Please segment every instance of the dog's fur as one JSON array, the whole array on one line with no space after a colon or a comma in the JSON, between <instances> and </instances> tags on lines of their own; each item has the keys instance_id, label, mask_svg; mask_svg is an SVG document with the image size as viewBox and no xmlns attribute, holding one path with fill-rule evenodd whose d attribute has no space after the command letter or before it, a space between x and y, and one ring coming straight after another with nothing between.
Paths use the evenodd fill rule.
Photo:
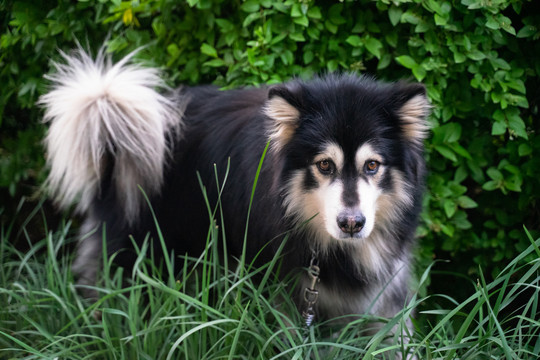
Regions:
<instances>
[{"instance_id":1,"label":"dog's fur","mask_svg":"<svg viewBox=\"0 0 540 360\"><path fill-rule=\"evenodd\" d=\"M76 204L76 210L85 216L74 270L82 283L94 283L99 265L104 224L110 253L130 246L129 235L141 242L148 233L156 237L154 220L140 188L147 194L167 244L178 255L187 253L196 256L202 251L210 224L198 177L202 180L212 207L218 200L218 184L225 184L220 200L228 249L232 256L241 256L252 187L258 165L268 140L270 146L263 163L250 214L246 250L247 259L262 263L271 259L284 238L288 237L283 253L283 274L306 268L316 251L320 269L319 298L316 311L320 319L368 312L390 318L403 308L407 298L411 249L419 216L425 171L423 149L429 105L423 85L403 83L386 84L353 75L326 75L307 82L296 80L277 86L222 91L212 86L185 87L175 91L167 89L156 70L132 64L129 56L114 66L101 51L95 60L82 50L69 55L64 54L65 64L56 64L51 91L41 98L50 127L45 141L50 172L48 185L61 208ZM308 276L299 270L298 295L308 284ZM119 264L128 266L133 260L127 251L116 257ZM230 163L228 178L223 178Z\"/></svg>"}]
</instances>

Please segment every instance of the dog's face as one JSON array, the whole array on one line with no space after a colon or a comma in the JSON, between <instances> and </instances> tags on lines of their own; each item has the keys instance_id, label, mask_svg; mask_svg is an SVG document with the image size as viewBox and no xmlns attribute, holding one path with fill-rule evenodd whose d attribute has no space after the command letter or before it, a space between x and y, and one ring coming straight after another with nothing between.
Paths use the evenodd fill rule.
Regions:
<instances>
[{"instance_id":1,"label":"dog's face","mask_svg":"<svg viewBox=\"0 0 540 360\"><path fill-rule=\"evenodd\" d=\"M315 216L312 221L317 229L326 231L331 238L343 240L352 240L369 236L374 227L377 208L377 201L383 190L381 183L385 175L385 167L383 157L375 151L373 146L368 143L359 146L353 154L346 154L343 148L335 142L329 142L322 145L320 151L316 153L306 167L292 172L287 190L289 199L288 212L298 214L304 219Z\"/></svg>"},{"instance_id":2,"label":"dog's face","mask_svg":"<svg viewBox=\"0 0 540 360\"><path fill-rule=\"evenodd\" d=\"M425 120L429 107L423 88L417 85L381 85L369 80L353 77L332 77L309 85L298 83L270 90L270 98L265 109L266 114L273 120L270 135L273 150L284 166L280 175L286 213L298 224L306 223L306 227L323 243L335 241L347 243L353 243L369 237L377 228L386 227L391 221L399 221L406 208L413 206L413 189L422 175L422 142L425 132Z\"/></svg>"}]
</instances>

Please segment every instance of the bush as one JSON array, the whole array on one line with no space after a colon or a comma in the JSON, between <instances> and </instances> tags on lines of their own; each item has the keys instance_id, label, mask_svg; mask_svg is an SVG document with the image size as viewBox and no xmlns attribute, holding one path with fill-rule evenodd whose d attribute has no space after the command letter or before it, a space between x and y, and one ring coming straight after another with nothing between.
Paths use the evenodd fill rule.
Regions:
<instances>
[{"instance_id":1,"label":"bush","mask_svg":"<svg viewBox=\"0 0 540 360\"><path fill-rule=\"evenodd\" d=\"M285 81L293 76L307 77L326 71L351 71L372 74L384 80L411 79L425 83L434 108L431 118L433 132L426 145L430 170L423 222L419 232L421 237L421 260L431 261L432 254L441 258L456 257L465 270L476 271L476 264L495 272L530 244L522 235L523 223L530 229L539 229L540 147L538 110L540 63L540 13L538 4L532 1L500 0L487 2L478 0L445 1L395 0L329 2L250 0L239 2L216 0L190 0L180 3L173 0L107 1L81 2L64 1L52 5L44 1L9 1L1 6L2 36L0 42L0 81L3 85L0 101L2 137L0 148L0 186L15 198L25 191L24 184L38 184L43 177L40 141L43 131L35 101L46 88L42 75L50 71L49 60L58 57L57 48L67 50L74 47L76 39L96 50L108 36L108 50L120 55L144 45L139 58L166 71L172 85L214 83L224 87L233 87Z\"/></svg>"}]
</instances>

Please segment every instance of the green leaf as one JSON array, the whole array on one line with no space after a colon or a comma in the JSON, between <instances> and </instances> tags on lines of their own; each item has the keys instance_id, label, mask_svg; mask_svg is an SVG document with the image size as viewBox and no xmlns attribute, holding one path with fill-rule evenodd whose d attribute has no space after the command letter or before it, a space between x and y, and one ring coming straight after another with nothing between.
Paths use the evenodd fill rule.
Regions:
<instances>
[{"instance_id":1,"label":"green leaf","mask_svg":"<svg viewBox=\"0 0 540 360\"><path fill-rule=\"evenodd\" d=\"M453 51L454 61L456 63L462 63L466 61L467 57L463 54L456 51L454 53Z\"/></svg>"},{"instance_id":2,"label":"green leaf","mask_svg":"<svg viewBox=\"0 0 540 360\"><path fill-rule=\"evenodd\" d=\"M339 3L331 6L328 13L328 17L329 21L336 25L341 25L346 23L345 19L341 14L343 8L343 4Z\"/></svg>"},{"instance_id":3,"label":"green leaf","mask_svg":"<svg viewBox=\"0 0 540 360\"><path fill-rule=\"evenodd\" d=\"M280 57L285 65L288 65L293 64L294 60L294 55L290 50L286 50L280 54Z\"/></svg>"},{"instance_id":4,"label":"green leaf","mask_svg":"<svg viewBox=\"0 0 540 360\"><path fill-rule=\"evenodd\" d=\"M472 160L472 158L470 154L466 149L456 142L457 143L453 143L449 144L449 147L457 154L467 159Z\"/></svg>"},{"instance_id":5,"label":"green leaf","mask_svg":"<svg viewBox=\"0 0 540 360\"><path fill-rule=\"evenodd\" d=\"M526 88L524 83L523 80L519 79L511 79L507 84L509 87L523 94L526 94Z\"/></svg>"},{"instance_id":6,"label":"green leaf","mask_svg":"<svg viewBox=\"0 0 540 360\"><path fill-rule=\"evenodd\" d=\"M308 35L311 39L319 40L320 38L320 31L316 28L312 26L307 28L306 31Z\"/></svg>"},{"instance_id":7,"label":"green leaf","mask_svg":"<svg viewBox=\"0 0 540 360\"><path fill-rule=\"evenodd\" d=\"M347 43L355 47L358 47L362 45L363 43L361 38L357 35L351 35L344 41Z\"/></svg>"},{"instance_id":8,"label":"green leaf","mask_svg":"<svg viewBox=\"0 0 540 360\"><path fill-rule=\"evenodd\" d=\"M513 26L511 26L511 19L501 14L499 14L497 18L497 20L499 23L501 28L507 32L515 36L516 34L516 32Z\"/></svg>"},{"instance_id":9,"label":"green leaf","mask_svg":"<svg viewBox=\"0 0 540 360\"><path fill-rule=\"evenodd\" d=\"M434 17L435 24L438 26L443 26L447 24L449 19L447 16L442 16L438 14L435 14Z\"/></svg>"},{"instance_id":10,"label":"green leaf","mask_svg":"<svg viewBox=\"0 0 540 360\"><path fill-rule=\"evenodd\" d=\"M248 0L242 4L240 8L245 12L249 13L253 13L259 11L260 7L260 5L258 1L254 0Z\"/></svg>"},{"instance_id":11,"label":"green leaf","mask_svg":"<svg viewBox=\"0 0 540 360\"><path fill-rule=\"evenodd\" d=\"M259 12L255 12L250 14L244 19L242 26L244 28L248 27L249 25L260 18L261 18L261 13Z\"/></svg>"},{"instance_id":12,"label":"green leaf","mask_svg":"<svg viewBox=\"0 0 540 360\"><path fill-rule=\"evenodd\" d=\"M200 48L200 50L202 53L211 57L217 57L217 53L216 49L212 46L206 43L203 43Z\"/></svg>"},{"instance_id":13,"label":"green leaf","mask_svg":"<svg viewBox=\"0 0 540 360\"><path fill-rule=\"evenodd\" d=\"M493 30L497 30L500 29L500 25L498 21L496 20L494 16L491 15L487 17L487 21L485 25L488 29L489 28Z\"/></svg>"},{"instance_id":14,"label":"green leaf","mask_svg":"<svg viewBox=\"0 0 540 360\"><path fill-rule=\"evenodd\" d=\"M532 148L528 143L524 143L519 145L518 152L519 156L526 156L532 154Z\"/></svg>"},{"instance_id":15,"label":"green leaf","mask_svg":"<svg viewBox=\"0 0 540 360\"><path fill-rule=\"evenodd\" d=\"M484 60L486 57L486 55L480 51L478 50L473 50L467 54L468 57L473 60L478 61Z\"/></svg>"},{"instance_id":16,"label":"green leaf","mask_svg":"<svg viewBox=\"0 0 540 360\"><path fill-rule=\"evenodd\" d=\"M430 24L428 22L424 21L420 21L416 26L414 30L415 30L416 33L424 33L428 32L431 28Z\"/></svg>"},{"instance_id":17,"label":"green leaf","mask_svg":"<svg viewBox=\"0 0 540 360\"><path fill-rule=\"evenodd\" d=\"M461 137L462 130L462 126L458 123L450 123L440 127L444 129L443 134L444 132L443 142L447 143L451 143L459 141Z\"/></svg>"},{"instance_id":18,"label":"green leaf","mask_svg":"<svg viewBox=\"0 0 540 360\"><path fill-rule=\"evenodd\" d=\"M492 128L491 134L496 136L498 135L502 135L506 133L507 126L506 122L497 121L493 123Z\"/></svg>"},{"instance_id":19,"label":"green leaf","mask_svg":"<svg viewBox=\"0 0 540 360\"><path fill-rule=\"evenodd\" d=\"M49 25L50 35L54 36L59 34L67 28L63 25L64 24L54 22Z\"/></svg>"},{"instance_id":20,"label":"green leaf","mask_svg":"<svg viewBox=\"0 0 540 360\"><path fill-rule=\"evenodd\" d=\"M271 40L270 44L273 45L274 45L280 42L287 37L288 34L286 33L282 33L277 36L276 36Z\"/></svg>"},{"instance_id":21,"label":"green leaf","mask_svg":"<svg viewBox=\"0 0 540 360\"><path fill-rule=\"evenodd\" d=\"M404 22L412 24L417 25L421 20L420 16L417 14L411 9L412 10L407 10L406 12L402 14L401 19L402 22Z\"/></svg>"},{"instance_id":22,"label":"green leaf","mask_svg":"<svg viewBox=\"0 0 540 360\"><path fill-rule=\"evenodd\" d=\"M386 53L381 58L377 66L377 70L381 70L387 68L390 64L392 60L392 56L390 54Z\"/></svg>"},{"instance_id":23,"label":"green leaf","mask_svg":"<svg viewBox=\"0 0 540 360\"><path fill-rule=\"evenodd\" d=\"M455 233L455 229L452 225L448 224L440 224L442 232L451 237L453 237L454 233Z\"/></svg>"},{"instance_id":24,"label":"green leaf","mask_svg":"<svg viewBox=\"0 0 540 360\"><path fill-rule=\"evenodd\" d=\"M337 60L331 60L327 62L327 67L330 72L335 72L338 68L339 65Z\"/></svg>"},{"instance_id":25,"label":"green leaf","mask_svg":"<svg viewBox=\"0 0 540 360\"><path fill-rule=\"evenodd\" d=\"M441 7L440 6L439 1L435 0L427 0L425 1L428 9L432 12L440 14L442 13Z\"/></svg>"},{"instance_id":26,"label":"green leaf","mask_svg":"<svg viewBox=\"0 0 540 360\"><path fill-rule=\"evenodd\" d=\"M482 189L486 190L487 191L492 191L497 189L501 186L500 182L493 180L487 182L482 185Z\"/></svg>"},{"instance_id":27,"label":"green leaf","mask_svg":"<svg viewBox=\"0 0 540 360\"><path fill-rule=\"evenodd\" d=\"M506 116L504 112L499 109L498 109L492 114L493 119L499 122L505 122L506 120Z\"/></svg>"},{"instance_id":28,"label":"green leaf","mask_svg":"<svg viewBox=\"0 0 540 360\"><path fill-rule=\"evenodd\" d=\"M310 7L307 13L307 16L310 18L320 20L318 19L322 19L322 15L319 7L317 6L312 6L314 7Z\"/></svg>"},{"instance_id":29,"label":"green leaf","mask_svg":"<svg viewBox=\"0 0 540 360\"><path fill-rule=\"evenodd\" d=\"M167 30L166 26L162 23L157 21L154 21L152 24L152 28L155 34L159 37L163 36L166 32Z\"/></svg>"},{"instance_id":30,"label":"green leaf","mask_svg":"<svg viewBox=\"0 0 540 360\"><path fill-rule=\"evenodd\" d=\"M411 57L408 55L403 55L395 58L398 63L405 67L409 69L411 69L417 65L416 61Z\"/></svg>"},{"instance_id":31,"label":"green leaf","mask_svg":"<svg viewBox=\"0 0 540 360\"><path fill-rule=\"evenodd\" d=\"M485 177L483 172L478 162L479 161L474 161L468 160L466 163L471 172L471 177L478 183L482 183L485 181Z\"/></svg>"},{"instance_id":32,"label":"green leaf","mask_svg":"<svg viewBox=\"0 0 540 360\"><path fill-rule=\"evenodd\" d=\"M274 1L273 3L272 1L272 7L278 11L282 13L289 13L289 8L283 3Z\"/></svg>"},{"instance_id":33,"label":"green leaf","mask_svg":"<svg viewBox=\"0 0 540 360\"><path fill-rule=\"evenodd\" d=\"M447 1L443 1L440 7L439 13L444 16L449 15L450 15L452 8L452 7L451 3Z\"/></svg>"},{"instance_id":34,"label":"green leaf","mask_svg":"<svg viewBox=\"0 0 540 360\"><path fill-rule=\"evenodd\" d=\"M489 60L495 70L500 69L506 70L510 70L511 68L510 64L503 59L501 58L490 58Z\"/></svg>"},{"instance_id":35,"label":"green leaf","mask_svg":"<svg viewBox=\"0 0 540 360\"><path fill-rule=\"evenodd\" d=\"M508 99L508 102L513 105L523 108L529 108L529 103L526 97L521 95L510 94L506 94L505 98Z\"/></svg>"},{"instance_id":36,"label":"green leaf","mask_svg":"<svg viewBox=\"0 0 540 360\"><path fill-rule=\"evenodd\" d=\"M293 19L293 22L300 25L304 27L308 27L309 25L309 21L307 17L305 16L304 16L297 18Z\"/></svg>"},{"instance_id":37,"label":"green leaf","mask_svg":"<svg viewBox=\"0 0 540 360\"><path fill-rule=\"evenodd\" d=\"M391 23L394 27L395 26L400 22L403 11L398 7L394 5L393 5L389 8L388 13L388 15Z\"/></svg>"},{"instance_id":38,"label":"green leaf","mask_svg":"<svg viewBox=\"0 0 540 360\"><path fill-rule=\"evenodd\" d=\"M458 204L460 207L465 209L476 208L478 207L478 204L473 200L467 196L460 196L457 200Z\"/></svg>"},{"instance_id":39,"label":"green leaf","mask_svg":"<svg viewBox=\"0 0 540 360\"><path fill-rule=\"evenodd\" d=\"M460 183L468 177L468 174L465 166L462 165L456 170L454 176L454 180L456 183Z\"/></svg>"},{"instance_id":40,"label":"green leaf","mask_svg":"<svg viewBox=\"0 0 540 360\"><path fill-rule=\"evenodd\" d=\"M300 17L304 15L302 12L301 7L299 3L295 3L291 8L291 17Z\"/></svg>"},{"instance_id":41,"label":"green leaf","mask_svg":"<svg viewBox=\"0 0 540 360\"><path fill-rule=\"evenodd\" d=\"M443 207L447 218L451 218L455 213L457 209L456 205L455 204L452 200L448 199L445 199L443 203Z\"/></svg>"},{"instance_id":42,"label":"green leaf","mask_svg":"<svg viewBox=\"0 0 540 360\"><path fill-rule=\"evenodd\" d=\"M433 144L449 144L454 143L460 140L462 131L461 124L452 122L447 124L439 126L433 129L434 136L433 137Z\"/></svg>"},{"instance_id":43,"label":"green leaf","mask_svg":"<svg viewBox=\"0 0 540 360\"><path fill-rule=\"evenodd\" d=\"M219 18L215 20L217 24L223 32L228 32L233 30L235 26L234 25L233 23L228 20Z\"/></svg>"},{"instance_id":44,"label":"green leaf","mask_svg":"<svg viewBox=\"0 0 540 360\"><path fill-rule=\"evenodd\" d=\"M424 79L427 74L426 70L425 69L422 65L417 65L412 68L412 72L416 79L420 82Z\"/></svg>"},{"instance_id":45,"label":"green leaf","mask_svg":"<svg viewBox=\"0 0 540 360\"><path fill-rule=\"evenodd\" d=\"M521 172L520 168L508 162L509 161L505 159L500 162L498 167L499 169L503 169L511 173L512 174L519 175Z\"/></svg>"},{"instance_id":46,"label":"green leaf","mask_svg":"<svg viewBox=\"0 0 540 360\"><path fill-rule=\"evenodd\" d=\"M459 196L465 194L467 190L467 187L464 186L453 182L449 182L448 185L448 186L451 191L452 195L457 196Z\"/></svg>"},{"instance_id":47,"label":"green leaf","mask_svg":"<svg viewBox=\"0 0 540 360\"><path fill-rule=\"evenodd\" d=\"M503 174L497 169L493 167L490 167L486 172L489 177L494 180L498 181L503 180Z\"/></svg>"},{"instance_id":48,"label":"green leaf","mask_svg":"<svg viewBox=\"0 0 540 360\"><path fill-rule=\"evenodd\" d=\"M328 20L325 21L325 26L327 30L333 34L336 34L338 29L338 26Z\"/></svg>"},{"instance_id":49,"label":"green leaf","mask_svg":"<svg viewBox=\"0 0 540 360\"><path fill-rule=\"evenodd\" d=\"M296 33L291 33L289 34L289 38L297 42L302 42L306 41L306 40L304 36L301 32L294 32Z\"/></svg>"},{"instance_id":50,"label":"green leaf","mask_svg":"<svg viewBox=\"0 0 540 360\"><path fill-rule=\"evenodd\" d=\"M238 38L238 34L235 32L227 32L225 36L225 41L228 46L231 46Z\"/></svg>"},{"instance_id":51,"label":"green leaf","mask_svg":"<svg viewBox=\"0 0 540 360\"><path fill-rule=\"evenodd\" d=\"M304 64L308 65L309 64L313 61L314 57L314 53L313 52L308 50L309 51L304 52L303 57Z\"/></svg>"},{"instance_id":52,"label":"green leaf","mask_svg":"<svg viewBox=\"0 0 540 360\"><path fill-rule=\"evenodd\" d=\"M453 219L453 223L455 224L457 228L462 230L467 229L471 229L472 225L467 219L467 214L463 211L458 211L454 217Z\"/></svg>"},{"instance_id":53,"label":"green leaf","mask_svg":"<svg viewBox=\"0 0 540 360\"><path fill-rule=\"evenodd\" d=\"M378 40L372 37L368 37L366 40L365 45L366 49L371 53L378 58L382 57L381 56L381 49L383 48L383 44Z\"/></svg>"},{"instance_id":54,"label":"green leaf","mask_svg":"<svg viewBox=\"0 0 540 360\"><path fill-rule=\"evenodd\" d=\"M508 125L510 129L514 131L516 135L525 139L529 138L528 137L525 126L525 124L522 119L518 116L514 116L516 117L510 117L509 120Z\"/></svg>"},{"instance_id":55,"label":"green leaf","mask_svg":"<svg viewBox=\"0 0 540 360\"><path fill-rule=\"evenodd\" d=\"M173 58L177 58L180 53L180 49L178 47L175 43L172 43L167 46L167 51Z\"/></svg>"},{"instance_id":56,"label":"green leaf","mask_svg":"<svg viewBox=\"0 0 540 360\"><path fill-rule=\"evenodd\" d=\"M503 184L505 188L511 191L517 192L521 192L522 191L521 186L522 182L522 178L517 175L513 175L511 176L505 180Z\"/></svg>"},{"instance_id":57,"label":"green leaf","mask_svg":"<svg viewBox=\"0 0 540 360\"><path fill-rule=\"evenodd\" d=\"M444 145L435 145L434 147L436 151L446 158L454 162L458 161L457 160L457 158L455 154L451 149Z\"/></svg>"},{"instance_id":58,"label":"green leaf","mask_svg":"<svg viewBox=\"0 0 540 360\"><path fill-rule=\"evenodd\" d=\"M398 41L398 36L397 32L393 32L385 35L385 39L388 45L392 46L393 47L397 47Z\"/></svg>"},{"instance_id":59,"label":"green leaf","mask_svg":"<svg viewBox=\"0 0 540 360\"><path fill-rule=\"evenodd\" d=\"M203 66L218 67L225 66L225 62L221 59L217 58L219 59L214 59L203 63Z\"/></svg>"},{"instance_id":60,"label":"green leaf","mask_svg":"<svg viewBox=\"0 0 540 360\"><path fill-rule=\"evenodd\" d=\"M516 36L519 38L524 38L531 37L537 33L539 31L537 26L529 25L527 25L525 26L519 30Z\"/></svg>"}]
</instances>

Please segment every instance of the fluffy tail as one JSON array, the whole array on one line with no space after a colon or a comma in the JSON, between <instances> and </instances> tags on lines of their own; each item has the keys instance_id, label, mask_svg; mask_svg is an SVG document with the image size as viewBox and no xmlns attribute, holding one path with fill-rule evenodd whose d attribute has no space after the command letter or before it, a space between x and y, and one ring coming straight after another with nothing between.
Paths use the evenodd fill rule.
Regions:
<instances>
[{"instance_id":1,"label":"fluffy tail","mask_svg":"<svg viewBox=\"0 0 540 360\"><path fill-rule=\"evenodd\" d=\"M133 54L129 55L116 64L112 64L102 48L95 59L80 49L69 55L62 53L65 63L55 63L56 73L47 77L52 83L52 90L40 98L40 103L45 106L44 120L51 123L46 138L47 160L50 170L47 184L60 207L67 207L77 201L76 211L83 212L87 211L93 200L100 195L100 184L106 170L111 177L111 186L115 188L116 200L123 207L125 219L130 223L136 218L143 199L139 184L149 194L158 192L162 184L164 168L168 151L168 135L178 132L181 123L182 107L178 100L163 96L156 90L166 88L156 69L142 67L129 62Z\"/></svg>"}]
</instances>

